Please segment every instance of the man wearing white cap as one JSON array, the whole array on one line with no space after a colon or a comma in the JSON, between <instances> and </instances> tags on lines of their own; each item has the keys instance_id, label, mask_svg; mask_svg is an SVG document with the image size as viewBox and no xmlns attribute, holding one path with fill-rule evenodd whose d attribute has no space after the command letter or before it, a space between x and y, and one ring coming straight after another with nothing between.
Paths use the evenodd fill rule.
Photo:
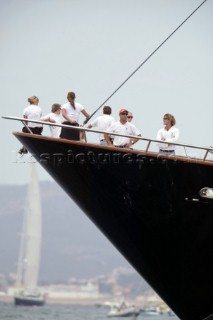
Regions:
<instances>
[{"instance_id":1,"label":"man wearing white cap","mask_svg":"<svg viewBox=\"0 0 213 320\"><path fill-rule=\"evenodd\" d=\"M129 122L127 120L128 111L124 108L119 111L119 115L120 119L119 121L113 123L107 130L107 132L113 133L117 133L123 135L141 136L141 135L138 129L133 125ZM134 143L138 141L138 139L136 138L131 138L131 139L127 137L112 135L114 136L113 145L111 141L109 134L104 134L104 137L108 145L123 148L130 148Z\"/></svg>"}]
</instances>

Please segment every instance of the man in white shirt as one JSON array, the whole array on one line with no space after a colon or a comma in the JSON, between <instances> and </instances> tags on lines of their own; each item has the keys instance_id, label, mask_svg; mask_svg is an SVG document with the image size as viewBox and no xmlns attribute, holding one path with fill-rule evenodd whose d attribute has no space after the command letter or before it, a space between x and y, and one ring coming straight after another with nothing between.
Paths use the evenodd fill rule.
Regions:
<instances>
[{"instance_id":1,"label":"man in white shirt","mask_svg":"<svg viewBox=\"0 0 213 320\"><path fill-rule=\"evenodd\" d=\"M132 111L131 113L129 110L127 117L127 121L130 122L132 121L133 117Z\"/></svg>"},{"instance_id":2,"label":"man in white shirt","mask_svg":"<svg viewBox=\"0 0 213 320\"><path fill-rule=\"evenodd\" d=\"M129 111L128 110L127 120L130 124L131 122L131 125L135 127L135 126L132 122L133 117L133 113Z\"/></svg>"},{"instance_id":3,"label":"man in white shirt","mask_svg":"<svg viewBox=\"0 0 213 320\"><path fill-rule=\"evenodd\" d=\"M48 114L40 119L41 121L45 121L54 123L61 124L60 111L61 113L61 105L59 104L53 104L52 107L52 112ZM50 128L51 136L57 138L59 138L61 131L61 127L57 126L49 126Z\"/></svg>"},{"instance_id":4,"label":"man in white shirt","mask_svg":"<svg viewBox=\"0 0 213 320\"><path fill-rule=\"evenodd\" d=\"M141 136L141 135L138 129L133 125L127 121L127 119L128 111L125 109L121 109L119 112L120 121L115 122L106 130L109 132L117 133L123 135ZM138 139L137 138L133 138L131 139L127 137L113 135L114 137L113 144L110 140L109 134L104 134L105 139L108 145L112 146L113 145L116 147L126 148L130 148L134 143L138 141Z\"/></svg>"},{"instance_id":5,"label":"man in white shirt","mask_svg":"<svg viewBox=\"0 0 213 320\"><path fill-rule=\"evenodd\" d=\"M89 128L96 127L101 131L106 131L115 121L115 120L111 115L112 112L111 107L107 106L104 106L103 111L103 115L96 118L88 127ZM100 133L99 136L99 140L101 145L107 145L107 143L104 137L104 134Z\"/></svg>"},{"instance_id":6,"label":"man in white shirt","mask_svg":"<svg viewBox=\"0 0 213 320\"><path fill-rule=\"evenodd\" d=\"M172 115L168 113L164 115L163 119L164 127L158 131L156 139L159 140L163 141L163 143L158 143L159 150L159 154L170 155L175 155L175 152L176 146L165 142L177 142L179 138L179 129L175 127L176 121L173 115Z\"/></svg>"}]
</instances>

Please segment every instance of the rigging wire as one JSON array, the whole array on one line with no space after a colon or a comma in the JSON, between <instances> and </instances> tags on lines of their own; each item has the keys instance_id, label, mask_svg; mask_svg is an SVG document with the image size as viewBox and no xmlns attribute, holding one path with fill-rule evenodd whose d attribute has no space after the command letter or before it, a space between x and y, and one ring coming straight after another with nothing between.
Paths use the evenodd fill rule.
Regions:
<instances>
[{"instance_id":1,"label":"rigging wire","mask_svg":"<svg viewBox=\"0 0 213 320\"><path fill-rule=\"evenodd\" d=\"M165 39L142 63L122 82L104 102L93 112L89 118L84 121L84 125L88 122L101 107L104 106L107 101L123 86L138 70L154 55L169 39L182 27L185 22L191 18L194 13L206 2L208 1L206 0L205 0L186 18L166 39Z\"/></svg>"}]
</instances>

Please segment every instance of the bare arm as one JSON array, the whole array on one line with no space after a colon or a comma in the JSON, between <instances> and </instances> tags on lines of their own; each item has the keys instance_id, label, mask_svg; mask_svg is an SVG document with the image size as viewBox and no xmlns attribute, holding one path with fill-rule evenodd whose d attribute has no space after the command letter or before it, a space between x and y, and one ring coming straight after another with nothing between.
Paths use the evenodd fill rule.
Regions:
<instances>
[{"instance_id":1,"label":"bare arm","mask_svg":"<svg viewBox=\"0 0 213 320\"><path fill-rule=\"evenodd\" d=\"M104 137L108 145L112 146L113 144L112 145L109 135L110 134L104 133Z\"/></svg>"},{"instance_id":2,"label":"bare arm","mask_svg":"<svg viewBox=\"0 0 213 320\"><path fill-rule=\"evenodd\" d=\"M132 144L134 144L140 139L134 138L132 140L131 138ZM142 135L140 134L137 135L140 137L142 137Z\"/></svg>"},{"instance_id":3,"label":"bare arm","mask_svg":"<svg viewBox=\"0 0 213 320\"><path fill-rule=\"evenodd\" d=\"M45 116L39 119L41 120L41 121L55 123L56 121L49 116Z\"/></svg>"},{"instance_id":4,"label":"bare arm","mask_svg":"<svg viewBox=\"0 0 213 320\"><path fill-rule=\"evenodd\" d=\"M132 134L133 136L137 136L141 137L142 136L138 129L134 126L136 125L130 124L132 132ZM132 139L131 137L129 142L130 143L128 143L124 146L129 147L130 147L136 143L139 139L132 137Z\"/></svg>"},{"instance_id":5,"label":"bare arm","mask_svg":"<svg viewBox=\"0 0 213 320\"><path fill-rule=\"evenodd\" d=\"M90 118L90 116L84 108L82 111L81 111L84 116L88 119Z\"/></svg>"},{"instance_id":6,"label":"bare arm","mask_svg":"<svg viewBox=\"0 0 213 320\"><path fill-rule=\"evenodd\" d=\"M131 138L129 143L128 143L124 146L129 147L130 147L136 143L139 139L135 138ZM141 133L140 135L139 133L138 136L142 137Z\"/></svg>"}]
</instances>

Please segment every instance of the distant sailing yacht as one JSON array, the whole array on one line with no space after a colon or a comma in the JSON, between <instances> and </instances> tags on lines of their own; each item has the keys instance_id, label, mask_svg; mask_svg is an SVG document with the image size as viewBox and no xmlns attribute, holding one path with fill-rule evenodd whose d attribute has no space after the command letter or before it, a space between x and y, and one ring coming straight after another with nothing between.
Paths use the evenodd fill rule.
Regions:
<instances>
[{"instance_id":1,"label":"distant sailing yacht","mask_svg":"<svg viewBox=\"0 0 213 320\"><path fill-rule=\"evenodd\" d=\"M45 301L44 295L38 290L37 285L40 261L41 235L41 212L40 195L38 182L34 163L32 163L31 174L31 178L30 183L28 189L28 194L25 213L23 223L23 228L21 238L21 242L18 265L17 278L17 287L14 299L15 305L19 305L40 306L44 305Z\"/></svg>"}]
</instances>

